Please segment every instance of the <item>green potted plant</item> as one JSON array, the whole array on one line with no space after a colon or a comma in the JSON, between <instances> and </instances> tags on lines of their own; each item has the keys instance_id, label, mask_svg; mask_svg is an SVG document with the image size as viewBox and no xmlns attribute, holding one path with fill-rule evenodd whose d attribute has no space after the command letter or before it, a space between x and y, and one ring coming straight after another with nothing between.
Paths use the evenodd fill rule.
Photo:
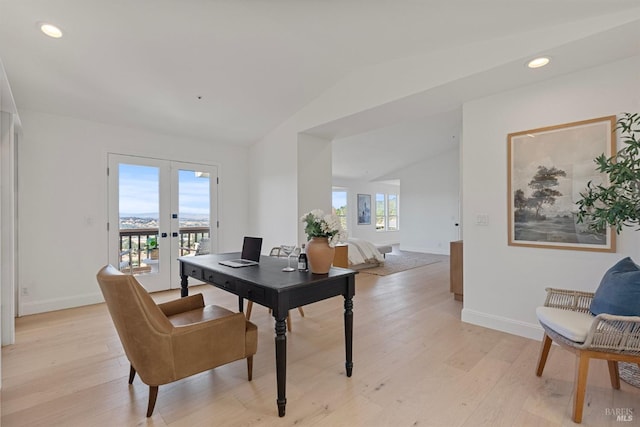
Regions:
<instances>
[{"instance_id":1,"label":"green potted plant","mask_svg":"<svg viewBox=\"0 0 640 427\"><path fill-rule=\"evenodd\" d=\"M625 226L640 226L640 113L624 113L616 122L616 129L621 130L621 140L624 145L617 153L608 158L603 154L597 157L594 161L597 165L597 171L607 174L609 183L595 185L590 181L585 192L580 193L581 198L578 202L577 222L587 224L590 229L600 231L610 226L615 228L618 235Z\"/></svg>"},{"instance_id":2,"label":"green potted plant","mask_svg":"<svg viewBox=\"0 0 640 427\"><path fill-rule=\"evenodd\" d=\"M157 236L152 236L148 237L146 242L147 258L152 259L158 259L158 249Z\"/></svg>"},{"instance_id":3,"label":"green potted plant","mask_svg":"<svg viewBox=\"0 0 640 427\"><path fill-rule=\"evenodd\" d=\"M594 160L597 165L597 170L607 174L609 183L596 185L589 181L586 191L580 194L581 198L577 203L579 208L577 215L577 221L586 223L590 229L599 231L609 227L614 227L618 235L624 227L635 226L636 230L640 230L640 113L624 113L617 121L616 129L621 131L621 140L624 145L617 153L608 158L603 153ZM640 371L636 363L620 362L618 366L621 379L633 385L637 384L637 378ZM625 298L631 298L630 294L625 294Z\"/></svg>"}]
</instances>

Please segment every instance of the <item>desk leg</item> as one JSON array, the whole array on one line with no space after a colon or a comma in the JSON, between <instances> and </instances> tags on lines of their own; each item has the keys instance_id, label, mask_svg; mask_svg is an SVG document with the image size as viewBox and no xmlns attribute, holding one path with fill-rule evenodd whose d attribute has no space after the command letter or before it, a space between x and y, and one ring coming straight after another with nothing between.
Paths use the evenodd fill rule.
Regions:
<instances>
[{"instance_id":1,"label":"desk leg","mask_svg":"<svg viewBox=\"0 0 640 427\"><path fill-rule=\"evenodd\" d=\"M344 315L345 335L346 362L345 364L347 377L351 377L353 368L352 355L353 327L353 303L352 298L345 297L344 307L345 309Z\"/></svg>"},{"instance_id":2,"label":"desk leg","mask_svg":"<svg viewBox=\"0 0 640 427\"><path fill-rule=\"evenodd\" d=\"M188 276L184 275L181 275L181 297L185 297L188 296Z\"/></svg>"},{"instance_id":3,"label":"desk leg","mask_svg":"<svg viewBox=\"0 0 640 427\"><path fill-rule=\"evenodd\" d=\"M286 396L286 317L281 319L276 318L275 325L275 330L276 334L275 341L276 361L277 381L277 391L278 395L277 400L279 418L285 416Z\"/></svg>"}]
</instances>

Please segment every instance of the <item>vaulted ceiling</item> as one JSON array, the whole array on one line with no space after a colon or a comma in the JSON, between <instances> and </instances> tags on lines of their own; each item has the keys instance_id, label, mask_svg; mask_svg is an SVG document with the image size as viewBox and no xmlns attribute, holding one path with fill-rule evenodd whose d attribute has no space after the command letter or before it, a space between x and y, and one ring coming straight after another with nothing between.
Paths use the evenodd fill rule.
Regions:
<instances>
[{"instance_id":1,"label":"vaulted ceiling","mask_svg":"<svg viewBox=\"0 0 640 427\"><path fill-rule=\"evenodd\" d=\"M456 48L481 40L496 40L513 34L548 28L617 12L638 11L638 0L327 0L135 0L0 0L0 55L10 81L18 109L33 110L219 142L251 145L345 77L377 64L439 50ZM371 135L373 124L361 128L364 138L350 143L388 145L389 138L412 140L416 134L432 135L438 129L444 132L439 138L457 138L450 127L459 122L459 115L441 115L460 106L444 105L428 118L402 128L396 123L386 123L388 128ZM65 34L61 39L48 38L39 31L38 22L49 22L59 26ZM499 91L502 76L497 72L488 87ZM355 134L331 129L332 137L355 138ZM629 46L608 45L599 48L629 50ZM398 153L408 152L413 161L416 151L399 148ZM628 41L639 52L638 39ZM590 46L579 46L586 54ZM419 119L416 113L407 115Z\"/></svg>"}]
</instances>

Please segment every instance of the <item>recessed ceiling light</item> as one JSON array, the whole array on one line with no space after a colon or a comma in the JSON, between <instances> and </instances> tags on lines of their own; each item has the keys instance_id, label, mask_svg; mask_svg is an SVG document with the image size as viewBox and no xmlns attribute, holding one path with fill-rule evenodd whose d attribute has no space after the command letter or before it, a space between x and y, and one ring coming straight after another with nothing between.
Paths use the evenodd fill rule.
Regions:
<instances>
[{"instance_id":1,"label":"recessed ceiling light","mask_svg":"<svg viewBox=\"0 0 640 427\"><path fill-rule=\"evenodd\" d=\"M546 65L551 61L548 57L540 57L532 60L528 62L527 66L530 68L538 68L542 67Z\"/></svg>"},{"instance_id":2,"label":"recessed ceiling light","mask_svg":"<svg viewBox=\"0 0 640 427\"><path fill-rule=\"evenodd\" d=\"M63 34L61 29L54 25L46 23L39 23L39 27L42 32L46 35L53 38L61 38Z\"/></svg>"}]
</instances>

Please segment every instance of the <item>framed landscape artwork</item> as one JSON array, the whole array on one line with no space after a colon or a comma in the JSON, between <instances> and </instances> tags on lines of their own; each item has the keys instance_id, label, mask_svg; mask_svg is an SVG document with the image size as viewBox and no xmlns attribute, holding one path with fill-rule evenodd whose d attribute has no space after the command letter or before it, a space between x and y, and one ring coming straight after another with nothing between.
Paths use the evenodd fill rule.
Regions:
<instances>
[{"instance_id":1,"label":"framed landscape artwork","mask_svg":"<svg viewBox=\"0 0 640 427\"><path fill-rule=\"evenodd\" d=\"M357 223L359 225L371 225L371 194L358 194L357 197L357 208L358 206Z\"/></svg>"},{"instance_id":2,"label":"framed landscape artwork","mask_svg":"<svg viewBox=\"0 0 640 427\"><path fill-rule=\"evenodd\" d=\"M597 171L594 159L601 154L610 157L615 151L615 116L599 118L513 133L508 135L508 245L517 246L611 252L615 252L615 233L610 227L601 232L592 231L583 223L576 223L577 203L590 180L594 184L607 183L607 176Z\"/></svg>"}]
</instances>

